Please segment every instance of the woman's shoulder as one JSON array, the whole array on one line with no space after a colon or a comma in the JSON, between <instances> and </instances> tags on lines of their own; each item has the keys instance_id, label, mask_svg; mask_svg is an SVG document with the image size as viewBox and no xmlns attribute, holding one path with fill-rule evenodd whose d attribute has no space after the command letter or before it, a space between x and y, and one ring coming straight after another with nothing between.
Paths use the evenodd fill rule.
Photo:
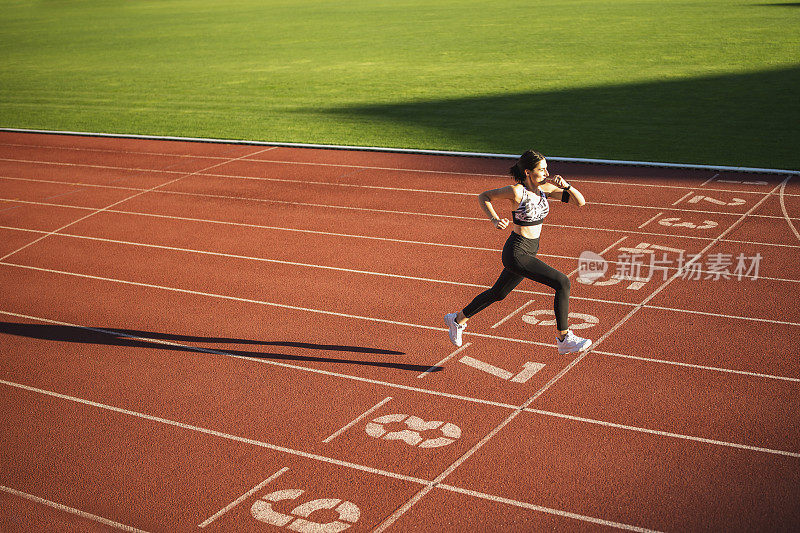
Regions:
<instances>
[{"instance_id":1,"label":"woman's shoulder","mask_svg":"<svg viewBox=\"0 0 800 533\"><path fill-rule=\"evenodd\" d=\"M521 183L516 183L508 186L513 193L515 201L520 202L525 198L527 189Z\"/></svg>"}]
</instances>

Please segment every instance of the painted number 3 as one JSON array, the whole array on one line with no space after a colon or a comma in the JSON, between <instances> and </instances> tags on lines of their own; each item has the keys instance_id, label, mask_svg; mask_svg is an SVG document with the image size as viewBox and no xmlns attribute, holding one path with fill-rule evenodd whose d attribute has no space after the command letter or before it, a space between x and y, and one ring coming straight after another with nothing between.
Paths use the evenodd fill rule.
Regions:
<instances>
[{"instance_id":1,"label":"painted number 3","mask_svg":"<svg viewBox=\"0 0 800 533\"><path fill-rule=\"evenodd\" d=\"M440 421L427 422L417 417L404 414L392 414L379 417L368 423L365 429L369 436L385 440L401 440L411 446L422 448L434 448L449 445L461 436L461 431L459 427L453 424ZM388 424L397 423L405 422L406 428L395 431L388 431L384 425ZM430 438L424 438L420 432L437 430L443 435Z\"/></svg>"}]
</instances>

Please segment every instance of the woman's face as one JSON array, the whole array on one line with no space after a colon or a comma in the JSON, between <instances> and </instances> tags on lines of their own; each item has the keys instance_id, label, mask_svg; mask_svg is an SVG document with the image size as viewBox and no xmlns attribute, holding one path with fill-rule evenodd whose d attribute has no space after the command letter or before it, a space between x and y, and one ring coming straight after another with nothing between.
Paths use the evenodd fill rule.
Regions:
<instances>
[{"instance_id":1,"label":"woman's face","mask_svg":"<svg viewBox=\"0 0 800 533\"><path fill-rule=\"evenodd\" d=\"M537 187L545 182L549 176L549 173L547 169L547 164L544 158L537 163L536 167L532 170L525 170L527 180L529 180L531 185L537 186Z\"/></svg>"}]
</instances>

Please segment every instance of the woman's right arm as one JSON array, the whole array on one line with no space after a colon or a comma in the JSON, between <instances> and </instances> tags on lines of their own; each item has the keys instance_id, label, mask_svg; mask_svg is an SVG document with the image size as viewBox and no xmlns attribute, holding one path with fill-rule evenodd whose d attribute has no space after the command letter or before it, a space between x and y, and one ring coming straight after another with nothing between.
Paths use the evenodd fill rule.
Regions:
<instances>
[{"instance_id":1,"label":"woman's right arm","mask_svg":"<svg viewBox=\"0 0 800 533\"><path fill-rule=\"evenodd\" d=\"M509 226L510 221L504 218L500 218L494 208L493 201L500 200L517 201L517 192L514 186L509 185L501 188L485 191L478 196L479 204L493 225L498 229L504 229Z\"/></svg>"}]
</instances>

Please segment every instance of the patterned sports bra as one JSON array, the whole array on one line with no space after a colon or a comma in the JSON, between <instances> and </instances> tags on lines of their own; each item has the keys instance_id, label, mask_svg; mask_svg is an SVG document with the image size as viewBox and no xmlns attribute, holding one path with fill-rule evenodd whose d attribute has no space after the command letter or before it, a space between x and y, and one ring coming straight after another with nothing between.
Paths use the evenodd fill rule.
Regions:
<instances>
[{"instance_id":1,"label":"patterned sports bra","mask_svg":"<svg viewBox=\"0 0 800 533\"><path fill-rule=\"evenodd\" d=\"M543 220L549 213L549 205L546 194L542 191L539 191L539 196L523 187L523 194L522 199L519 205L513 212L513 222L520 226L532 226L541 224Z\"/></svg>"}]
</instances>

